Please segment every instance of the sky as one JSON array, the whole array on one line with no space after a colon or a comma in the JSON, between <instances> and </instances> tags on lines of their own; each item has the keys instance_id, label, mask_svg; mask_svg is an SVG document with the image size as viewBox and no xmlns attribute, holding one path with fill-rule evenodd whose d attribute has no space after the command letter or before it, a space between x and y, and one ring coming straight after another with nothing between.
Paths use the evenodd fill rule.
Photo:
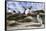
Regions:
<instances>
[{"instance_id":1,"label":"sky","mask_svg":"<svg viewBox=\"0 0 46 31\"><path fill-rule=\"evenodd\" d=\"M32 6L32 11L39 10L43 9L44 11L44 3L39 3L27 2L19 2L7 1L7 8L10 8L10 10L15 10L16 12L21 11L22 14L24 12L24 8L21 6L25 6L23 7L28 8L31 6Z\"/></svg>"}]
</instances>

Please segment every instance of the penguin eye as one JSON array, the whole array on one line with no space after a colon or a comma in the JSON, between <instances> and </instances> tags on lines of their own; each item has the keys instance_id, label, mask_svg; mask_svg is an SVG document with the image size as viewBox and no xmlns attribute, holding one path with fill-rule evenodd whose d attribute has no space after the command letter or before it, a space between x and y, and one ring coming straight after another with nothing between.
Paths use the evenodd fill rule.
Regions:
<instances>
[{"instance_id":1,"label":"penguin eye","mask_svg":"<svg viewBox=\"0 0 46 31\"><path fill-rule=\"evenodd\" d=\"M15 12L14 10L13 12Z\"/></svg>"}]
</instances>

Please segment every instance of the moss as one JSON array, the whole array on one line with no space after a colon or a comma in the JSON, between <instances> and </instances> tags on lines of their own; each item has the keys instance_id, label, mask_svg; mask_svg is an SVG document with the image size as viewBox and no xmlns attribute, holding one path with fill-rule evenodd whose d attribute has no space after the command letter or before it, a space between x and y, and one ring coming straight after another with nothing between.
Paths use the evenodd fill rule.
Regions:
<instances>
[{"instance_id":1,"label":"moss","mask_svg":"<svg viewBox=\"0 0 46 31\"><path fill-rule=\"evenodd\" d=\"M10 26L16 26L21 24L15 23L11 24L8 25Z\"/></svg>"},{"instance_id":2,"label":"moss","mask_svg":"<svg viewBox=\"0 0 46 31\"><path fill-rule=\"evenodd\" d=\"M33 20L29 19L24 19L21 21L17 21L20 22L24 23L27 22L31 22Z\"/></svg>"},{"instance_id":3,"label":"moss","mask_svg":"<svg viewBox=\"0 0 46 31\"><path fill-rule=\"evenodd\" d=\"M18 20L23 19L27 16L15 15L11 15L13 16L10 16L6 19L11 20Z\"/></svg>"}]
</instances>

